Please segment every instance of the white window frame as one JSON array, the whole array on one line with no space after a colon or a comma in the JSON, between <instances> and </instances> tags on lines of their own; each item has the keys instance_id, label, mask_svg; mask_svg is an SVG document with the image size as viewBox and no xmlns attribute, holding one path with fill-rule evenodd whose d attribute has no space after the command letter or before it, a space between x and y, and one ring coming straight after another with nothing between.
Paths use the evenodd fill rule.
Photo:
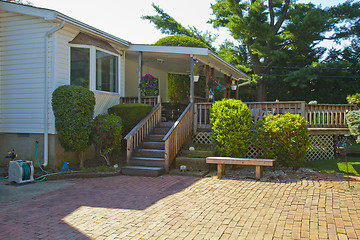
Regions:
<instances>
[{"instance_id":1,"label":"white window frame","mask_svg":"<svg viewBox=\"0 0 360 240\"><path fill-rule=\"evenodd\" d=\"M71 73L71 47L80 48L88 48L90 51L90 63L89 84L89 90L93 91L94 92L98 92L113 95L120 95L121 81L121 63L122 59L121 55L116 54L114 53L95 46L79 44L70 44L69 51L69 77ZM118 61L118 87L117 92L113 92L98 90L96 88L96 52L97 50L111 55L117 57Z\"/></svg>"}]
</instances>

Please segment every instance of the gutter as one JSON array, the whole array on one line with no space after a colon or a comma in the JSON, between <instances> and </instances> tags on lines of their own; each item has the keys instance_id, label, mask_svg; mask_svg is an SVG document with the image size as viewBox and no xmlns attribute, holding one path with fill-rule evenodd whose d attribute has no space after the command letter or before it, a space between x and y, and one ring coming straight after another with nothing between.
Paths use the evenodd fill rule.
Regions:
<instances>
[{"instance_id":1,"label":"gutter","mask_svg":"<svg viewBox=\"0 0 360 240\"><path fill-rule=\"evenodd\" d=\"M65 21L62 21L59 25L49 30L45 35L45 54L44 65L45 69L44 94L44 161L42 165L45 168L48 164L48 154L49 150L48 139L48 94L49 96L48 85L49 76L48 67L49 66L48 59L49 55L48 50L49 45L48 41L50 36L54 34L57 31L63 28L65 24Z\"/></svg>"}]
</instances>

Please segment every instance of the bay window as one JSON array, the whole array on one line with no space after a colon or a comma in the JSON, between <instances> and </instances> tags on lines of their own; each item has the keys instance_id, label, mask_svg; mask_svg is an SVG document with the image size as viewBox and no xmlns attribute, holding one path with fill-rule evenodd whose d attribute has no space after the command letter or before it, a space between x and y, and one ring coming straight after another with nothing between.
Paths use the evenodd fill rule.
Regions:
<instances>
[{"instance_id":1,"label":"bay window","mask_svg":"<svg viewBox=\"0 0 360 240\"><path fill-rule=\"evenodd\" d=\"M101 50L94 46L72 46L70 50L71 57L70 58L70 85L78 85L86 87L91 90L95 90L114 93L119 93L119 68L120 56L106 51Z\"/></svg>"}]
</instances>

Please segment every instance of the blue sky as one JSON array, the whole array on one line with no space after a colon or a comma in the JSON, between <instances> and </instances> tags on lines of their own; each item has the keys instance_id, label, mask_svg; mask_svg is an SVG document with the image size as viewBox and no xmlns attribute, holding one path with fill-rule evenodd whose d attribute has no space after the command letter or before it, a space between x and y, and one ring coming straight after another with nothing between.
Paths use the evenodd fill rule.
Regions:
<instances>
[{"instance_id":1,"label":"blue sky","mask_svg":"<svg viewBox=\"0 0 360 240\"><path fill-rule=\"evenodd\" d=\"M215 46L221 43L226 39L231 39L231 37L226 29L214 30L211 25L206 23L211 17L210 3L215 3L215 0L182 0L180 1L170 0L104 0L100 1L88 0L28 0L36 6L55 10L102 30L136 44L152 44L166 35L161 34L159 30L155 29L154 25L140 18L144 15L154 15L155 13L151 5L152 2L159 6L172 17L185 26L194 26L203 31L207 30L218 36ZM345 0L321 0L315 1L297 0L298 3L304 3L311 2L316 5L321 5L324 7L335 5L345 2ZM332 43L323 43L327 46Z\"/></svg>"}]
</instances>

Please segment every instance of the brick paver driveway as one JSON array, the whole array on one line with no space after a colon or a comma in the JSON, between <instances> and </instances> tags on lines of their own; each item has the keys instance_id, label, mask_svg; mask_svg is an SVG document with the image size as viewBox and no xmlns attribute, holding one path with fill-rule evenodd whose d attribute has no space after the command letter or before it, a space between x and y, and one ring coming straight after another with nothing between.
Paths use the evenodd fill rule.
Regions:
<instances>
[{"instance_id":1,"label":"brick paver driveway","mask_svg":"<svg viewBox=\"0 0 360 240\"><path fill-rule=\"evenodd\" d=\"M0 205L0 239L360 239L360 194L339 189L339 182L319 178L286 182L270 182L208 178L200 178L180 176L166 176L154 178L123 176L105 178L65 180L74 183L73 185L28 199Z\"/></svg>"}]
</instances>

